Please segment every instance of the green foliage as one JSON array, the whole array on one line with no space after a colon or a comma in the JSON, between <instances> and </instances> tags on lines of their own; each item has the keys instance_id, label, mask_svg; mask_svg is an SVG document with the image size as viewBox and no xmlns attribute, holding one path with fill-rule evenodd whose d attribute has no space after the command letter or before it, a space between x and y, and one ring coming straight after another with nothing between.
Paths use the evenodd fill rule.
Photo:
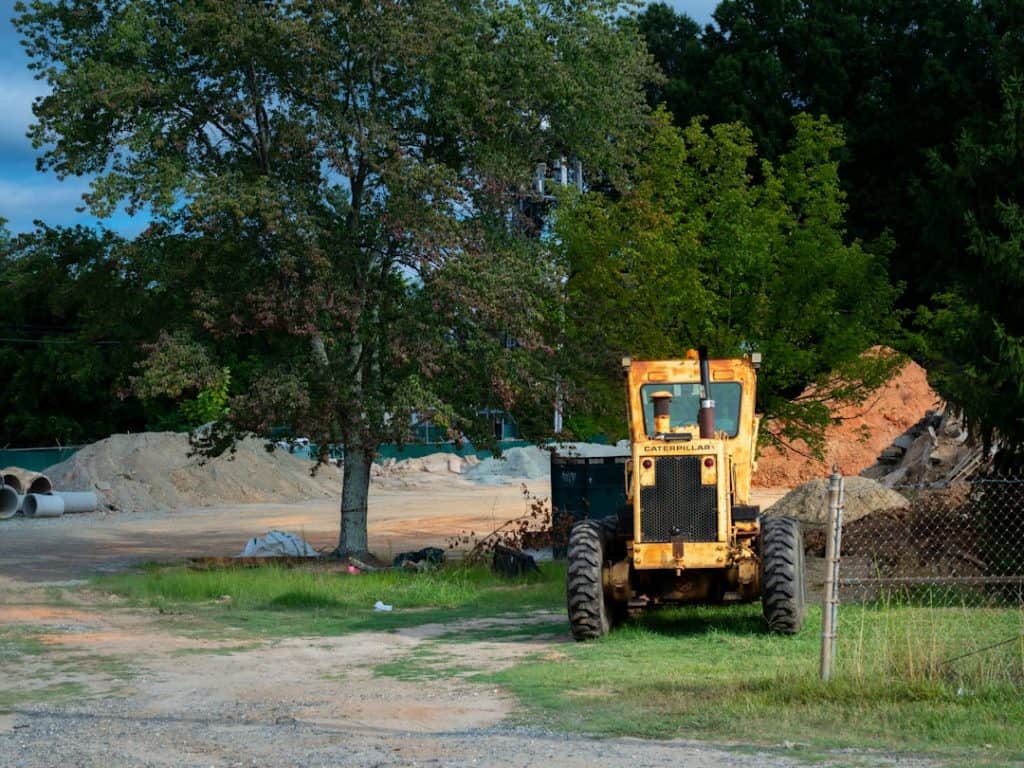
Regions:
<instances>
[{"instance_id":1,"label":"green foliage","mask_svg":"<svg viewBox=\"0 0 1024 768\"><path fill-rule=\"evenodd\" d=\"M160 285L187 298L194 315L172 318L167 331L186 331L207 349L214 369L229 365L241 377L229 413L236 427L262 432L285 423L321 444L344 443L349 467L365 466L381 441L403 436L409 427L391 410L415 379L432 392L421 405L432 407L437 398L474 412L487 402L479 388L437 383L447 363L479 349L477 378L504 399L514 362L499 343L508 319L530 311L538 269L516 272L506 267L537 246L514 203L537 161L571 153L581 158L591 173L619 178L644 126L643 84L652 71L635 29L617 22L621 4L612 0L567 3L509 2L288 2L93 2L85 10L46 0L16 4L16 23L33 65L51 90L35 106L34 144L41 150L40 166L62 175L96 173L88 200L93 213L107 215L119 204L151 210L158 222L141 238L140 248L171 253ZM355 548L365 547L365 480L349 475L343 505ZM522 350L551 355L532 326L525 325ZM255 357L261 364L243 370L234 361ZM454 330L438 344L437 328Z\"/></svg>"},{"instance_id":2,"label":"green foliage","mask_svg":"<svg viewBox=\"0 0 1024 768\"><path fill-rule=\"evenodd\" d=\"M847 220L852 234L866 242L891 238L890 273L905 287L901 306L917 311L918 324L902 340L907 350L928 367L932 385L989 438L996 429L1013 444L1021 442L1020 399L1014 391L1020 370L1013 360L1021 354L1022 331L1015 309L1020 303L1013 271L1019 178L1014 146L1017 132L1003 112L1016 110L1003 91L1024 68L1020 10L1015 3L919 0L891 3L880 0L844 0L827 3L760 3L747 0L723 0L714 12L715 23L704 30L662 4L650 6L640 15L639 26L666 78L650 92L651 103L665 102L681 125L700 114L715 122L739 120L750 129L763 153L773 160L783 153L794 132L788 118L801 112L826 116L842 127L846 138L841 175L849 204Z\"/></svg>"},{"instance_id":3,"label":"green foliage","mask_svg":"<svg viewBox=\"0 0 1024 768\"><path fill-rule=\"evenodd\" d=\"M82 228L54 229L41 226L34 232L13 238L0 253L0 338L0 378L6 383L0 389L0 443L31 446L75 443L107 436L114 431L144 430L147 416L138 402L120 397L128 377L141 355L139 345L156 333L170 304L165 299L152 296L142 275L126 252L126 243L113 233Z\"/></svg>"},{"instance_id":4,"label":"green foliage","mask_svg":"<svg viewBox=\"0 0 1024 768\"><path fill-rule=\"evenodd\" d=\"M1000 3L977 3L964 0L910 0L896 4L879 0L844 0L827 3L760 3L747 0L722 0L714 13L715 24L702 31L661 4L650 7L641 15L640 26L658 63L667 74L666 83L652 94L653 102L665 101L680 125L701 114L716 122L739 121L751 129L761 151L771 160L783 153L794 133L790 118L801 112L827 116L844 130L847 142L842 176L850 207L848 219L852 234L868 242L889 231L898 245L892 264L894 277L907 283L906 302L920 303L948 283L943 263L953 257L948 209L934 205L941 200L922 188L930 176L928 153L933 150L948 158L961 131L980 115L991 114L998 104L998 81L992 73L1012 71L1014 66L1015 12Z\"/></svg>"},{"instance_id":5,"label":"green foliage","mask_svg":"<svg viewBox=\"0 0 1024 768\"><path fill-rule=\"evenodd\" d=\"M936 387L962 411L969 422L990 442L997 432L1007 446L1024 446L1024 307L1020 299L1024 292L1024 186L1021 182L1024 165L1024 81L1015 77L1004 83L1002 116L976 131L965 133L959 141L955 160L948 164L933 156L937 187L965 202L964 222L967 232L966 256L971 260L959 273L951 289L936 296L934 308L920 311L932 376Z\"/></svg>"},{"instance_id":6,"label":"green foliage","mask_svg":"<svg viewBox=\"0 0 1024 768\"><path fill-rule=\"evenodd\" d=\"M148 403L165 399L177 404L177 413L182 420L181 428L193 428L206 423L224 420L230 415L229 404L230 396L231 370L228 366L218 368L212 361L206 347L196 342L188 331L178 331L172 334L162 332L156 342L145 346L148 355L139 364L140 373L132 378L132 388L135 395ZM192 397L185 396L194 393Z\"/></svg>"},{"instance_id":7,"label":"green foliage","mask_svg":"<svg viewBox=\"0 0 1024 768\"><path fill-rule=\"evenodd\" d=\"M193 425L199 425L228 418L230 412L228 406L230 381L231 383L230 368L224 367L221 371L218 379L201 389L195 398L181 403L180 409L185 418Z\"/></svg>"},{"instance_id":8,"label":"green foliage","mask_svg":"<svg viewBox=\"0 0 1024 768\"><path fill-rule=\"evenodd\" d=\"M845 206L834 155L842 146L841 132L827 121L800 114L794 120L794 139L776 164L758 160L750 132L736 123L707 127L697 120L681 130L672 126L664 113L659 113L637 167L635 183L614 202L596 193L568 203L558 214L556 228L569 277L566 287L567 359L582 364L570 377L584 384L577 395L601 410L610 433L623 433L617 369L623 355L641 359L678 358L689 348L707 344L712 355L726 357L759 350L765 356L759 403L770 416L785 417L787 435L813 438L829 420L824 401L857 402L886 378L897 361L887 356L860 356L866 349L897 330L893 306L898 291L886 279L885 243L847 243L843 226ZM808 384L816 384L816 396L791 402Z\"/></svg>"},{"instance_id":9,"label":"green foliage","mask_svg":"<svg viewBox=\"0 0 1024 768\"><path fill-rule=\"evenodd\" d=\"M934 307L921 310L920 317L930 361L931 378L939 391L961 409L969 422L990 442L996 433L1008 448L1024 445L1024 314L1020 300L1024 286L1024 188L1018 175L1024 170L1024 146L1021 127L1024 120L1024 81L1013 77L1004 84L1002 115L983 126L965 133L957 143L955 160L948 164L933 155L934 185L947 195L963 201L967 243L964 261L956 270L951 288L935 297Z\"/></svg>"}]
</instances>

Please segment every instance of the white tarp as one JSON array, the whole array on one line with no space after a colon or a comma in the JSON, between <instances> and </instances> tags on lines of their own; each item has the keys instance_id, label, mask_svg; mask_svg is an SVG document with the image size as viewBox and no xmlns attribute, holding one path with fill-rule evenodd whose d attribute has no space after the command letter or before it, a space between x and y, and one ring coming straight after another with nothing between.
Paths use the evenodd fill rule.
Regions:
<instances>
[{"instance_id":1,"label":"white tarp","mask_svg":"<svg viewBox=\"0 0 1024 768\"><path fill-rule=\"evenodd\" d=\"M302 538L294 534L276 530L272 530L262 537L254 537L248 541L240 557L278 557L282 556L303 557L316 557L320 554Z\"/></svg>"}]
</instances>

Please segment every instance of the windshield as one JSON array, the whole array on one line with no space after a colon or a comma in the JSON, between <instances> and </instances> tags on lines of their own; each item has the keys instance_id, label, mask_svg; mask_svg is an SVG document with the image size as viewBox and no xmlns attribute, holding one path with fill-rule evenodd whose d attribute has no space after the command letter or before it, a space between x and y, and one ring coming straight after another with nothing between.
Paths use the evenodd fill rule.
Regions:
<instances>
[{"instance_id":1,"label":"windshield","mask_svg":"<svg viewBox=\"0 0 1024 768\"><path fill-rule=\"evenodd\" d=\"M645 430L648 436L654 436L653 402L651 395L660 391L668 391L673 395L670 404L670 424L672 428L690 425L697 425L700 395L700 383L651 383L641 386L641 395L645 424ZM715 430L727 433L730 438L735 437L738 431L741 394L742 388L738 382L711 382L711 397L715 402Z\"/></svg>"}]
</instances>

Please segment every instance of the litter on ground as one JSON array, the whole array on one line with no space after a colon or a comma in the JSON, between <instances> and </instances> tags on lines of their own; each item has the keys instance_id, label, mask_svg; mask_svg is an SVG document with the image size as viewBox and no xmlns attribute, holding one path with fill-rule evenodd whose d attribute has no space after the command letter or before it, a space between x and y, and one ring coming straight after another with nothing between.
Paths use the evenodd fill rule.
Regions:
<instances>
[{"instance_id":1,"label":"litter on ground","mask_svg":"<svg viewBox=\"0 0 1024 768\"><path fill-rule=\"evenodd\" d=\"M239 557L318 557L319 553L303 539L291 533L273 530L262 537L254 537L248 541Z\"/></svg>"}]
</instances>

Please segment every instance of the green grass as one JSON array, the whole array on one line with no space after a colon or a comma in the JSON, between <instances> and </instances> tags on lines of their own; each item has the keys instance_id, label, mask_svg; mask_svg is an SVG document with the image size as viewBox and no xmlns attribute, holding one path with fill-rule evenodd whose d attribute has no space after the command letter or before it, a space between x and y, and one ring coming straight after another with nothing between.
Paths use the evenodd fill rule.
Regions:
<instances>
[{"instance_id":1,"label":"green grass","mask_svg":"<svg viewBox=\"0 0 1024 768\"><path fill-rule=\"evenodd\" d=\"M0 665L10 662L16 662L24 656L30 656L41 655L47 651L46 646L38 640L39 629L22 625L12 625L5 627L0 627Z\"/></svg>"},{"instance_id":2,"label":"green grass","mask_svg":"<svg viewBox=\"0 0 1024 768\"><path fill-rule=\"evenodd\" d=\"M18 708L31 704L55 704L80 700L90 695L88 689L84 684L75 682L64 682L31 689L16 689L0 688L0 711L4 710L13 711Z\"/></svg>"},{"instance_id":3,"label":"green grass","mask_svg":"<svg viewBox=\"0 0 1024 768\"><path fill-rule=\"evenodd\" d=\"M452 624L445 633L421 644L408 657L377 666L376 674L412 681L454 677L501 685L520 697L522 721L559 730L614 736L699 739L761 745L797 744L806 758L837 748L896 750L936 755L955 764L998 765L1024 761L1024 641L954 661L952 657L1021 634L1024 618L1019 610L974 607L942 608L892 603L873 607L842 606L837 669L830 685L818 681L820 612L812 606L805 629L795 638L765 633L758 605L717 608L690 607L654 612L593 643L567 643L567 622L546 616L512 625L482 619L564 609L564 566L546 563L540 577L509 582L481 568L449 568L427 573L385 572L354 576L275 566L197 571L181 567L149 567L140 574L100 578L94 585L122 596L130 603L160 608L167 623L180 629L260 638L392 630L424 623ZM544 653L499 672L468 668L445 648L453 643L537 641L547 638L554 642ZM374 613L376 599L394 605L393 613Z\"/></svg>"},{"instance_id":4,"label":"green grass","mask_svg":"<svg viewBox=\"0 0 1024 768\"><path fill-rule=\"evenodd\" d=\"M432 642L422 644L404 658L379 664L374 667L374 674L381 677L389 677L406 681L416 681L446 679L457 677L467 678L476 676L480 671L461 664L455 664L439 643Z\"/></svg>"},{"instance_id":5,"label":"green grass","mask_svg":"<svg viewBox=\"0 0 1024 768\"><path fill-rule=\"evenodd\" d=\"M191 570L183 566L149 566L140 573L98 577L92 586L122 596L131 603L152 606L167 614L168 620L199 633L215 633L227 629L262 637L298 635L332 635L365 630L387 631L423 624L544 609L560 609L564 602L564 564L545 564L540 575L514 580L503 579L482 567L450 567L427 572L387 571L352 575L277 566ZM392 612L375 612L372 606L379 600L394 607Z\"/></svg>"},{"instance_id":6,"label":"green grass","mask_svg":"<svg viewBox=\"0 0 1024 768\"><path fill-rule=\"evenodd\" d=\"M39 634L52 633L54 629L25 625L0 626L0 710L8 710L18 706L46 703L54 704L94 697L117 695L122 689L121 684L137 675L136 667L129 661L120 657L99 655L46 644L39 639ZM77 679L83 676L97 679L98 687L89 685Z\"/></svg>"},{"instance_id":7,"label":"green grass","mask_svg":"<svg viewBox=\"0 0 1024 768\"><path fill-rule=\"evenodd\" d=\"M1020 630L1019 611L991 611L981 616L954 611L947 614L890 606L884 610L844 607L837 674L828 686L818 680L820 613L812 608L804 631L792 638L764 634L757 605L725 608L687 608L661 611L592 643L559 646L564 658L533 660L482 679L508 687L524 701L524 718L555 728L610 736L675 737L777 744L792 742L816 749L844 747L919 750L949 756L983 754L996 763L1024 760L1024 702L1019 678L1010 672L1024 660L1019 650L1011 653L999 673L970 678L972 687L965 690L965 673L936 662L951 652L984 645L984 639L1001 639ZM908 632L923 643L904 648Z\"/></svg>"},{"instance_id":8,"label":"green grass","mask_svg":"<svg viewBox=\"0 0 1024 768\"><path fill-rule=\"evenodd\" d=\"M170 656L181 657L214 655L229 656L238 653L242 653L258 649L264 646L261 642L247 642L225 646L182 648L176 649L170 652Z\"/></svg>"}]
</instances>

